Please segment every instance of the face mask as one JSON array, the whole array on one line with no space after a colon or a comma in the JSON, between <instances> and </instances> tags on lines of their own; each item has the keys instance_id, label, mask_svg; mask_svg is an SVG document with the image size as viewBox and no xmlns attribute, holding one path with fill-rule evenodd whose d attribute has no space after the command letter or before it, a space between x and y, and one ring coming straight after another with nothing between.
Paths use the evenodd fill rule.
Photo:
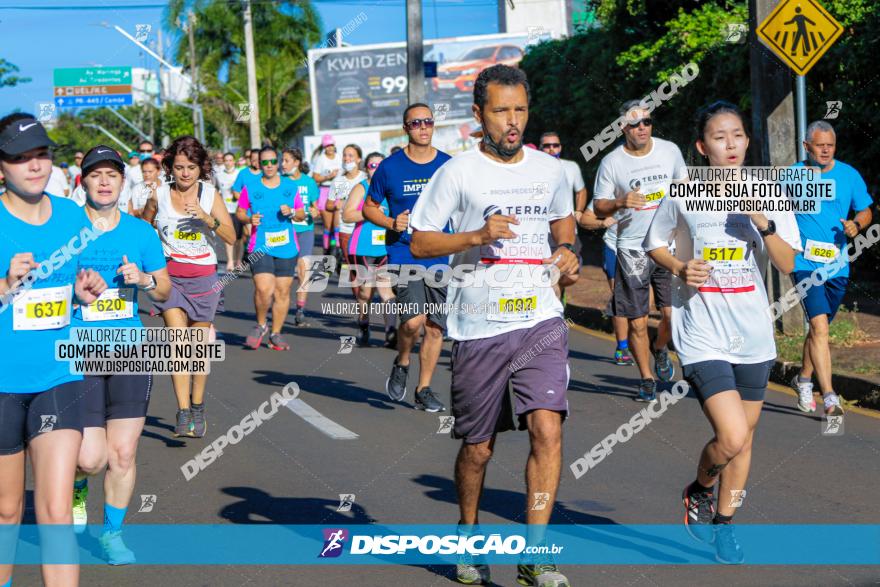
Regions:
<instances>
[{"instance_id":1,"label":"face mask","mask_svg":"<svg viewBox=\"0 0 880 587\"><path fill-rule=\"evenodd\" d=\"M486 149L494 153L502 159L507 160L511 159L514 156L522 149L522 141L516 147L509 149L494 141L488 132L485 132L482 141Z\"/></svg>"},{"instance_id":2,"label":"face mask","mask_svg":"<svg viewBox=\"0 0 880 587\"><path fill-rule=\"evenodd\" d=\"M350 172L357 168L357 164L354 162L348 162L343 164L343 168L346 173Z\"/></svg>"}]
</instances>

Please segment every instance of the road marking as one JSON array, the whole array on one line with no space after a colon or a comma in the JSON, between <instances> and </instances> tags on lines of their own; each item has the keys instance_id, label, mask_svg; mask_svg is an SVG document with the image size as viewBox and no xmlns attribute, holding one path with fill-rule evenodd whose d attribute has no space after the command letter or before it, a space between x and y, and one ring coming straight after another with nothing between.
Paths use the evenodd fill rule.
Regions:
<instances>
[{"instance_id":1,"label":"road marking","mask_svg":"<svg viewBox=\"0 0 880 587\"><path fill-rule=\"evenodd\" d=\"M359 438L359 435L351 431L339 424L331 420L300 399L297 398L289 401L285 404L287 408L326 435L333 439L349 440Z\"/></svg>"}]
</instances>

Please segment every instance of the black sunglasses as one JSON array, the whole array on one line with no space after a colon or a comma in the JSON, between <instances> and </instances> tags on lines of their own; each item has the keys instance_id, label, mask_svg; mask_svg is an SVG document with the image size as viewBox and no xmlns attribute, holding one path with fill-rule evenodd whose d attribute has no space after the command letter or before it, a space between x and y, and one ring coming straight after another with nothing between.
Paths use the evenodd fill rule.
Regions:
<instances>
[{"instance_id":1,"label":"black sunglasses","mask_svg":"<svg viewBox=\"0 0 880 587\"><path fill-rule=\"evenodd\" d=\"M560 148L562 144L558 143L545 143L541 145L541 149L554 148Z\"/></svg>"},{"instance_id":2,"label":"black sunglasses","mask_svg":"<svg viewBox=\"0 0 880 587\"><path fill-rule=\"evenodd\" d=\"M647 127L652 127L652 120L649 116L649 118L644 118L637 121L628 123L629 128L636 128L643 123Z\"/></svg>"},{"instance_id":3,"label":"black sunglasses","mask_svg":"<svg viewBox=\"0 0 880 587\"><path fill-rule=\"evenodd\" d=\"M434 125L434 118L425 118L423 119L412 119L406 123L406 127L410 130L417 128L423 128L421 127L432 128Z\"/></svg>"}]
</instances>

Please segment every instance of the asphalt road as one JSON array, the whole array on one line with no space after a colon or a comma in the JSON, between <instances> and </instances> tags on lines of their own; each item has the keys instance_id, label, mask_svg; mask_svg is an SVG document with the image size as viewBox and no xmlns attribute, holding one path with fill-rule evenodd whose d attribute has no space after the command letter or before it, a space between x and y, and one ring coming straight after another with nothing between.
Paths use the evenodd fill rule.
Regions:
<instances>
[{"instance_id":1,"label":"asphalt road","mask_svg":"<svg viewBox=\"0 0 880 587\"><path fill-rule=\"evenodd\" d=\"M350 292L335 290L310 298L312 327L294 328L291 315L285 329L293 348L288 352L243 349L242 342L253 321L251 279L246 275L227 286L225 312L217 317L217 327L227 345L226 362L214 365L208 388L207 409L209 427L206 439L174 439L171 434L175 410L170 378L158 376L138 457L138 481L127 522L142 524L247 524L456 523L458 516L451 469L459 443L437 432L440 418L388 400L383 389L394 355L380 346L339 354L340 335L355 334L353 318L319 314L320 301L350 301ZM682 517L680 491L693 478L698 452L711 433L694 397L685 398L578 480L567 466L643 407L633 401L637 374L635 368L617 367L609 359L614 346L605 338L576 328L570 331L571 384L568 393L572 413L565 426L563 474L553 524L676 524ZM878 497L880 433L876 417L848 413L843 436L822 436L820 419L798 413L792 396L771 389L758 430L747 497L736 519L743 524L880 524ZM82 568L82 586L183 585L198 586L359 585L452 585L449 567L401 566L135 566L115 568L90 564ZM823 565L823 543L804 543L802 549L815 554L816 566L563 566L573 585L744 585L880 585L880 568ZM526 432L502 434L487 476L481 516L482 524L522 522L525 497L523 471L529 445ZM301 387L300 400L340 427L323 432L290 410L282 410L188 482L179 467L292 380ZM433 387L448 403L450 343L445 344ZM18 567L14 585L39 585L38 567ZM497 585L515 585L515 566L495 566L492 575ZM100 523L102 491L93 481L89 508L93 521ZM340 492L356 494L352 512L337 513ZM137 513L141 494L157 496L152 512ZM181 550L189 548L185 531L176 538ZM373 340L378 346L381 328L374 320ZM346 430L358 437L344 438Z\"/></svg>"}]
</instances>

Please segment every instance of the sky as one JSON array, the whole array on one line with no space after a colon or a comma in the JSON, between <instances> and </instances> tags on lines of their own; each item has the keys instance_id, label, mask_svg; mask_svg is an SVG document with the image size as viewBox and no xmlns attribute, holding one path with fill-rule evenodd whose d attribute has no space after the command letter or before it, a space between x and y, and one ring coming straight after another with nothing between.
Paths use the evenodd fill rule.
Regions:
<instances>
[{"instance_id":1,"label":"sky","mask_svg":"<svg viewBox=\"0 0 880 587\"><path fill-rule=\"evenodd\" d=\"M156 0L0 0L0 56L20 68L18 75L32 78L31 82L0 89L0 116L15 110L36 113L38 103L53 101L53 68L109 66L156 67L156 61L111 27L102 24L117 25L134 35L137 24L150 24L154 33L159 29L166 3ZM362 11L368 19L353 30L344 41L356 45L406 40L405 0L311 0L321 16L324 32L343 27ZM423 32L425 39L498 33L496 0L423 0ZM166 46L170 42L166 34Z\"/></svg>"}]
</instances>

